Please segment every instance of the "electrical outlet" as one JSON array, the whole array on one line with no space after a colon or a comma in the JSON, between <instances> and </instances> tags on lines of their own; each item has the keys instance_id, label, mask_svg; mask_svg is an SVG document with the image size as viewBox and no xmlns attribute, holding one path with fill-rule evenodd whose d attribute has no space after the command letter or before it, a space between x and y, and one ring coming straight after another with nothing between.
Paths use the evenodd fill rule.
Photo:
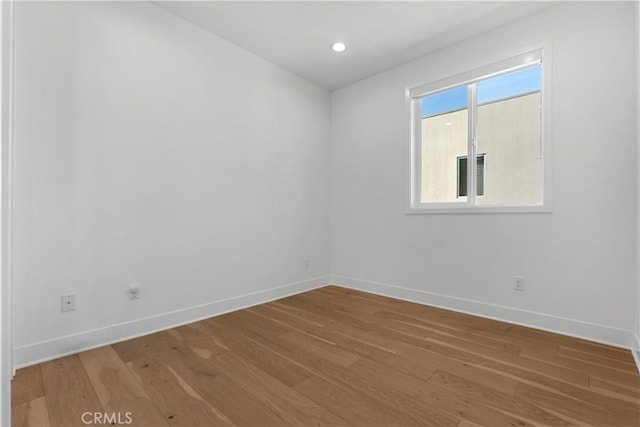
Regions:
<instances>
[{"instance_id":1,"label":"electrical outlet","mask_svg":"<svg viewBox=\"0 0 640 427\"><path fill-rule=\"evenodd\" d=\"M66 312L73 311L77 308L76 307L75 295L65 295L61 296L61 312Z\"/></svg>"},{"instance_id":2,"label":"electrical outlet","mask_svg":"<svg viewBox=\"0 0 640 427\"><path fill-rule=\"evenodd\" d=\"M520 276L514 276L513 279L513 286L514 290L524 291L524 278Z\"/></svg>"},{"instance_id":3,"label":"electrical outlet","mask_svg":"<svg viewBox=\"0 0 640 427\"><path fill-rule=\"evenodd\" d=\"M132 300L141 298L140 297L139 288L139 283L129 284L129 299L133 299Z\"/></svg>"},{"instance_id":4,"label":"electrical outlet","mask_svg":"<svg viewBox=\"0 0 640 427\"><path fill-rule=\"evenodd\" d=\"M310 267L310 260L306 259L303 264L304 265L304 269L309 269Z\"/></svg>"}]
</instances>

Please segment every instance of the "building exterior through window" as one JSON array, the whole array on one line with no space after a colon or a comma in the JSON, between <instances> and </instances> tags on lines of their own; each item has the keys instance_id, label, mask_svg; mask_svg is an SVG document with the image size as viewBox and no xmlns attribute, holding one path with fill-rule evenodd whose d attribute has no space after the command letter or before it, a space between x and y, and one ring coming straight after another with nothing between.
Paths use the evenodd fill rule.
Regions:
<instances>
[{"instance_id":1,"label":"building exterior through window","mask_svg":"<svg viewBox=\"0 0 640 427\"><path fill-rule=\"evenodd\" d=\"M477 204L538 204L541 198L540 107L541 95L538 91L480 105L477 109L477 153L477 175ZM468 127L467 108L422 118L422 202L457 202L466 200L466 181L467 174L466 170ZM460 170L460 160L464 158L464 171Z\"/></svg>"},{"instance_id":2,"label":"building exterior through window","mask_svg":"<svg viewBox=\"0 0 640 427\"><path fill-rule=\"evenodd\" d=\"M543 155L542 68L541 53L537 53L537 59L529 59L526 55L508 60L504 69L497 65L487 74L454 83L434 83L412 89L413 106L414 164L414 207L500 207L543 206L544 172Z\"/></svg>"}]
</instances>

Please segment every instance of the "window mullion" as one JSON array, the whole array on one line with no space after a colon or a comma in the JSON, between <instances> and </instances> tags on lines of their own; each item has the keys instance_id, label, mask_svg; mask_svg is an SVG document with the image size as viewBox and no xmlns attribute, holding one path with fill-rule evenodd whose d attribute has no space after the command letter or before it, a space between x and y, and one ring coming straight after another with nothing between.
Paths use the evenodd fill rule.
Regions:
<instances>
[{"instance_id":1,"label":"window mullion","mask_svg":"<svg viewBox=\"0 0 640 427\"><path fill-rule=\"evenodd\" d=\"M467 198L468 204L472 206L476 205L476 190L477 160L476 127L477 108L476 83L472 83L468 85L467 97L468 107L468 149L467 172Z\"/></svg>"}]
</instances>

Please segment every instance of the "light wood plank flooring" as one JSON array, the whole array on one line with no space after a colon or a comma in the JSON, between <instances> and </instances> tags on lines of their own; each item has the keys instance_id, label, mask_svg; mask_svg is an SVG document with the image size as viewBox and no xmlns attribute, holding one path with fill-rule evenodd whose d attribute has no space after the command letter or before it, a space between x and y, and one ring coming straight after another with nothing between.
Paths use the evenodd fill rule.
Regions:
<instances>
[{"instance_id":1,"label":"light wood plank flooring","mask_svg":"<svg viewBox=\"0 0 640 427\"><path fill-rule=\"evenodd\" d=\"M427 425L450 426L514 426L545 425L640 426L640 377L629 351L578 339L341 288L327 287L158 333L51 361L18 371L13 387L13 426L83 426L83 420L103 422L148 426L207 426L228 425L251 426L317 425L400 426Z\"/></svg>"}]
</instances>

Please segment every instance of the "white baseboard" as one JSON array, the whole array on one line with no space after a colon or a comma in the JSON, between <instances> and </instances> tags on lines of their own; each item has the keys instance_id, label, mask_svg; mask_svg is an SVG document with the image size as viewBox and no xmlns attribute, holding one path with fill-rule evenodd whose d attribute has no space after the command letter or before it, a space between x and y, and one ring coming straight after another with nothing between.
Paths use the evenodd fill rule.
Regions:
<instances>
[{"instance_id":1,"label":"white baseboard","mask_svg":"<svg viewBox=\"0 0 640 427\"><path fill-rule=\"evenodd\" d=\"M325 286L331 283L340 286L389 297L525 326L571 336L596 342L630 349L640 371L640 341L632 331L534 312L456 297L341 276L325 276L213 302L172 312L135 320L24 346L14 349L14 361L17 369L87 350L157 332L197 321Z\"/></svg>"},{"instance_id":2,"label":"white baseboard","mask_svg":"<svg viewBox=\"0 0 640 427\"><path fill-rule=\"evenodd\" d=\"M637 367L640 374L640 337L637 335L634 336L635 341L634 346L631 350Z\"/></svg>"},{"instance_id":3,"label":"white baseboard","mask_svg":"<svg viewBox=\"0 0 640 427\"><path fill-rule=\"evenodd\" d=\"M332 276L332 284L398 299L441 308L533 328L561 334L609 345L635 350L633 354L636 358L640 357L637 353L638 348L636 339L632 331L614 328L597 324L535 312L529 311L472 300L374 282L339 276Z\"/></svg>"},{"instance_id":4,"label":"white baseboard","mask_svg":"<svg viewBox=\"0 0 640 427\"><path fill-rule=\"evenodd\" d=\"M87 350L157 332L197 321L292 295L325 286L331 281L329 275L308 280L226 299L212 302L167 313L117 324L72 335L45 341L20 347L14 349L14 360L16 368L21 368Z\"/></svg>"}]
</instances>

